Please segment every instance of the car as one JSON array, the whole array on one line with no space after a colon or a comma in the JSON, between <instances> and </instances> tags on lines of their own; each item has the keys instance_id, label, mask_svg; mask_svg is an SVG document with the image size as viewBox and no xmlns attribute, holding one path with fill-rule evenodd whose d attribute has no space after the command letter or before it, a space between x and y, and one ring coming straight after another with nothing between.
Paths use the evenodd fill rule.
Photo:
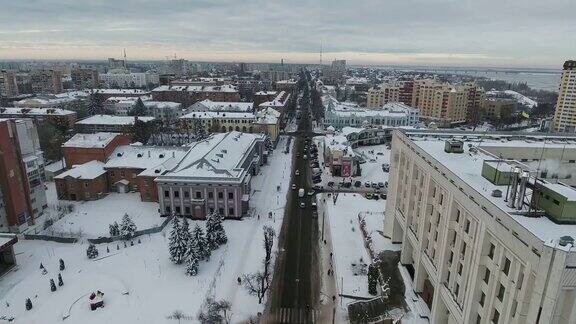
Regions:
<instances>
[{"instance_id":1,"label":"car","mask_svg":"<svg viewBox=\"0 0 576 324\"><path fill-rule=\"evenodd\" d=\"M296 190L297 187L296 184L292 184L292 190Z\"/></svg>"},{"instance_id":2,"label":"car","mask_svg":"<svg viewBox=\"0 0 576 324\"><path fill-rule=\"evenodd\" d=\"M305 191L303 188L300 188L298 191L298 195L300 198L304 197Z\"/></svg>"},{"instance_id":3,"label":"car","mask_svg":"<svg viewBox=\"0 0 576 324\"><path fill-rule=\"evenodd\" d=\"M384 188L384 183L382 182L378 182L378 187L380 188Z\"/></svg>"},{"instance_id":4,"label":"car","mask_svg":"<svg viewBox=\"0 0 576 324\"><path fill-rule=\"evenodd\" d=\"M330 187L333 187L334 186L334 182L332 181L331 181L326 184Z\"/></svg>"},{"instance_id":5,"label":"car","mask_svg":"<svg viewBox=\"0 0 576 324\"><path fill-rule=\"evenodd\" d=\"M372 193L366 193L365 196L367 199L372 199L373 195Z\"/></svg>"},{"instance_id":6,"label":"car","mask_svg":"<svg viewBox=\"0 0 576 324\"><path fill-rule=\"evenodd\" d=\"M352 184L351 182L344 182L343 185L344 188L351 188Z\"/></svg>"},{"instance_id":7,"label":"car","mask_svg":"<svg viewBox=\"0 0 576 324\"><path fill-rule=\"evenodd\" d=\"M380 198L384 200L388 199L387 198L387 194L383 193L381 195L380 193Z\"/></svg>"},{"instance_id":8,"label":"car","mask_svg":"<svg viewBox=\"0 0 576 324\"><path fill-rule=\"evenodd\" d=\"M372 182L371 187L373 188L377 188L378 186L379 185L375 182Z\"/></svg>"},{"instance_id":9,"label":"car","mask_svg":"<svg viewBox=\"0 0 576 324\"><path fill-rule=\"evenodd\" d=\"M306 160L308 159L307 155L303 155L303 159Z\"/></svg>"},{"instance_id":10,"label":"car","mask_svg":"<svg viewBox=\"0 0 576 324\"><path fill-rule=\"evenodd\" d=\"M384 163L383 165L382 163L382 170L385 172L389 172L390 166L388 163Z\"/></svg>"},{"instance_id":11,"label":"car","mask_svg":"<svg viewBox=\"0 0 576 324\"><path fill-rule=\"evenodd\" d=\"M315 190L322 190L324 189L323 186L319 185L314 185L313 188Z\"/></svg>"},{"instance_id":12,"label":"car","mask_svg":"<svg viewBox=\"0 0 576 324\"><path fill-rule=\"evenodd\" d=\"M300 153L296 153L296 157L300 157Z\"/></svg>"},{"instance_id":13,"label":"car","mask_svg":"<svg viewBox=\"0 0 576 324\"><path fill-rule=\"evenodd\" d=\"M372 197L372 199L377 200L379 200L380 199L378 194L374 194Z\"/></svg>"},{"instance_id":14,"label":"car","mask_svg":"<svg viewBox=\"0 0 576 324\"><path fill-rule=\"evenodd\" d=\"M370 188L371 187L371 183L368 181L369 182L365 182L364 185L366 188Z\"/></svg>"},{"instance_id":15,"label":"car","mask_svg":"<svg viewBox=\"0 0 576 324\"><path fill-rule=\"evenodd\" d=\"M377 152L377 155L384 155L383 152Z\"/></svg>"},{"instance_id":16,"label":"car","mask_svg":"<svg viewBox=\"0 0 576 324\"><path fill-rule=\"evenodd\" d=\"M295 171L295 175L297 176L301 174L300 173L298 169Z\"/></svg>"},{"instance_id":17,"label":"car","mask_svg":"<svg viewBox=\"0 0 576 324\"><path fill-rule=\"evenodd\" d=\"M320 183L321 182L321 178L313 178L312 181L314 183Z\"/></svg>"},{"instance_id":18,"label":"car","mask_svg":"<svg viewBox=\"0 0 576 324\"><path fill-rule=\"evenodd\" d=\"M315 191L313 190L309 190L307 194L310 196L313 196L315 193Z\"/></svg>"},{"instance_id":19,"label":"car","mask_svg":"<svg viewBox=\"0 0 576 324\"><path fill-rule=\"evenodd\" d=\"M305 208L306 206L307 205L303 202L302 202L299 204L300 208Z\"/></svg>"},{"instance_id":20,"label":"car","mask_svg":"<svg viewBox=\"0 0 576 324\"><path fill-rule=\"evenodd\" d=\"M355 181L354 186L358 188L359 186L360 188L362 184L361 181Z\"/></svg>"},{"instance_id":21,"label":"car","mask_svg":"<svg viewBox=\"0 0 576 324\"><path fill-rule=\"evenodd\" d=\"M312 216L313 218L317 218L318 216L318 212L315 210L312 211Z\"/></svg>"}]
</instances>

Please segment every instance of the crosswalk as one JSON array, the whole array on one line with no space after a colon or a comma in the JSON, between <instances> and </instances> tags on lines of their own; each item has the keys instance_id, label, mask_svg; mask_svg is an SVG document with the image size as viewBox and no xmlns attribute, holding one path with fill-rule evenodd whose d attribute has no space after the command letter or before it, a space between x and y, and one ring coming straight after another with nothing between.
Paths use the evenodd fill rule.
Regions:
<instances>
[{"instance_id":1,"label":"crosswalk","mask_svg":"<svg viewBox=\"0 0 576 324\"><path fill-rule=\"evenodd\" d=\"M319 311L312 309L309 310L300 308L278 308L272 310L268 313L261 319L260 323L267 324L295 323L309 323L311 324L316 323L318 317Z\"/></svg>"}]
</instances>

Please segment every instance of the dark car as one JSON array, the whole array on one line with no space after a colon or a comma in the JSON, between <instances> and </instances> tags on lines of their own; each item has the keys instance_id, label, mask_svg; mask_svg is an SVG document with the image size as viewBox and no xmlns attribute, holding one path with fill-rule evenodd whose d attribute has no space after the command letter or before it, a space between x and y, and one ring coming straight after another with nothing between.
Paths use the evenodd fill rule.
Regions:
<instances>
[{"instance_id":1,"label":"dark car","mask_svg":"<svg viewBox=\"0 0 576 324\"><path fill-rule=\"evenodd\" d=\"M332 187L334 186L334 183L335 182L331 181L327 183L327 186Z\"/></svg>"},{"instance_id":2,"label":"dark car","mask_svg":"<svg viewBox=\"0 0 576 324\"><path fill-rule=\"evenodd\" d=\"M361 181L355 181L354 186L357 187L357 188L362 186L362 185Z\"/></svg>"},{"instance_id":3,"label":"dark car","mask_svg":"<svg viewBox=\"0 0 576 324\"><path fill-rule=\"evenodd\" d=\"M351 182L345 182L343 185L344 188L351 188L352 184Z\"/></svg>"}]
</instances>

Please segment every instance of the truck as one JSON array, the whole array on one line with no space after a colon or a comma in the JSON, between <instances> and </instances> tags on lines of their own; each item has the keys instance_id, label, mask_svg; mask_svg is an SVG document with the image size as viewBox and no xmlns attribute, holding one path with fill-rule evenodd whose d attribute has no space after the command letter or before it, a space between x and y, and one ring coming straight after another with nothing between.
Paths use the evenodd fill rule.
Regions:
<instances>
[{"instance_id":1,"label":"truck","mask_svg":"<svg viewBox=\"0 0 576 324\"><path fill-rule=\"evenodd\" d=\"M298 192L298 196L301 198L304 197L305 193L305 190L302 188L300 188Z\"/></svg>"}]
</instances>

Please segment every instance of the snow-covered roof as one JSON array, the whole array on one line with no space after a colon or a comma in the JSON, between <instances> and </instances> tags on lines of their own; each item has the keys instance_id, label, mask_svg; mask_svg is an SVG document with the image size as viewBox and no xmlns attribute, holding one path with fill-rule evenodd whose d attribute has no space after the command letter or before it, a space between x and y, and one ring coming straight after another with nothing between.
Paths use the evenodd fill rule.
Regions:
<instances>
[{"instance_id":1,"label":"snow-covered roof","mask_svg":"<svg viewBox=\"0 0 576 324\"><path fill-rule=\"evenodd\" d=\"M198 181L215 178L222 180L226 179L231 180L241 180L248 170L242 168L243 161L248 158L247 154L256 143L265 139L265 135L261 134L250 134L233 131L234 132L215 134L205 140L193 144L182 160L172 169L159 178L159 180L194 181Z\"/></svg>"},{"instance_id":2,"label":"snow-covered roof","mask_svg":"<svg viewBox=\"0 0 576 324\"><path fill-rule=\"evenodd\" d=\"M144 106L148 108L163 109L177 109L181 107L181 103L174 102L158 101L146 101L148 102L144 102Z\"/></svg>"},{"instance_id":3,"label":"snow-covered roof","mask_svg":"<svg viewBox=\"0 0 576 324\"><path fill-rule=\"evenodd\" d=\"M285 91L281 91L273 100L264 102L259 105L261 107L281 107L285 106L288 100L290 99L291 95Z\"/></svg>"},{"instance_id":4,"label":"snow-covered roof","mask_svg":"<svg viewBox=\"0 0 576 324\"><path fill-rule=\"evenodd\" d=\"M120 96L123 94L135 94L144 95L149 94L149 92L144 90L138 89L94 89L90 92L101 94L116 94Z\"/></svg>"},{"instance_id":5,"label":"snow-covered roof","mask_svg":"<svg viewBox=\"0 0 576 324\"><path fill-rule=\"evenodd\" d=\"M105 165L105 169L112 168L139 169L145 170L156 167L172 159L177 160L181 159L188 149L184 147L170 147L122 145L116 148L109 157Z\"/></svg>"},{"instance_id":6,"label":"snow-covered roof","mask_svg":"<svg viewBox=\"0 0 576 324\"><path fill-rule=\"evenodd\" d=\"M342 156L354 157L355 154L351 146L349 145L348 140L345 136L336 134L334 135L327 134L324 138L324 143L326 147L330 149L330 151L339 151L344 155Z\"/></svg>"},{"instance_id":7,"label":"snow-covered roof","mask_svg":"<svg viewBox=\"0 0 576 324\"><path fill-rule=\"evenodd\" d=\"M271 125L278 124L279 119L281 115L281 113L276 110L272 108L268 107L259 111L256 113L257 121L258 124L266 124Z\"/></svg>"},{"instance_id":8,"label":"snow-covered roof","mask_svg":"<svg viewBox=\"0 0 576 324\"><path fill-rule=\"evenodd\" d=\"M564 197L569 201L574 202L576 201L576 189L573 188L559 183L554 183L542 182L544 183L540 183L540 185Z\"/></svg>"},{"instance_id":9,"label":"snow-covered roof","mask_svg":"<svg viewBox=\"0 0 576 324\"><path fill-rule=\"evenodd\" d=\"M81 125L133 125L136 118L141 121L146 122L154 121L156 117L146 116L137 116L139 117L128 116L104 115L96 115L89 117L75 123Z\"/></svg>"},{"instance_id":10,"label":"snow-covered roof","mask_svg":"<svg viewBox=\"0 0 576 324\"><path fill-rule=\"evenodd\" d=\"M246 119L252 119L256 118L254 113L250 112L225 112L203 111L193 111L179 118L186 119L204 119L223 118Z\"/></svg>"},{"instance_id":11,"label":"snow-covered roof","mask_svg":"<svg viewBox=\"0 0 576 324\"><path fill-rule=\"evenodd\" d=\"M198 111L218 111L222 112L226 111L233 112L248 112L253 110L253 102L217 102L206 99L204 100L196 103L191 106L190 109Z\"/></svg>"},{"instance_id":12,"label":"snow-covered roof","mask_svg":"<svg viewBox=\"0 0 576 324\"><path fill-rule=\"evenodd\" d=\"M268 96L276 96L277 94L277 92L275 91L259 91L255 93L255 95Z\"/></svg>"},{"instance_id":13,"label":"snow-covered roof","mask_svg":"<svg viewBox=\"0 0 576 324\"><path fill-rule=\"evenodd\" d=\"M233 85L228 84L226 85L172 85L174 86L165 85L159 86L152 90L153 92L168 91L177 91L200 92L238 92L237 88Z\"/></svg>"},{"instance_id":14,"label":"snow-covered roof","mask_svg":"<svg viewBox=\"0 0 576 324\"><path fill-rule=\"evenodd\" d=\"M78 133L76 134L62 145L63 147L86 148L104 148L117 136L121 135L116 133L102 132L97 133L89 134Z\"/></svg>"},{"instance_id":15,"label":"snow-covered roof","mask_svg":"<svg viewBox=\"0 0 576 324\"><path fill-rule=\"evenodd\" d=\"M51 172L57 172L65 169L66 167L64 159L57 161L49 164L44 167L45 170Z\"/></svg>"},{"instance_id":16,"label":"snow-covered roof","mask_svg":"<svg viewBox=\"0 0 576 324\"><path fill-rule=\"evenodd\" d=\"M5 107L0 107L0 115L11 115L34 116L54 116L52 115L60 116L75 115L77 112L56 108L27 108Z\"/></svg>"},{"instance_id":17,"label":"snow-covered roof","mask_svg":"<svg viewBox=\"0 0 576 324\"><path fill-rule=\"evenodd\" d=\"M502 186L496 185L491 182L482 176L482 167L485 160L493 160L497 157L481 149L476 154L469 154L467 151L460 154L448 153L444 151L445 145L445 139L439 139L423 136L424 137L411 138L417 146L453 173L499 209L508 214L511 219L512 219L542 240L557 239L562 236L576 234L576 225L568 225L556 224L544 216L538 217L530 217L519 215L518 212L528 212L525 210L518 211L517 209L508 207L504 197L493 197L492 192L497 189L506 192L506 185ZM508 143L518 148L522 148L526 142L521 140L511 140ZM478 142L468 142L464 141L464 147L467 148L469 143L477 147ZM482 142L481 148L486 143ZM529 150L530 146L525 148Z\"/></svg>"},{"instance_id":18,"label":"snow-covered roof","mask_svg":"<svg viewBox=\"0 0 576 324\"><path fill-rule=\"evenodd\" d=\"M103 162L95 160L79 165L73 166L70 170L66 171L55 177L55 179L63 179L69 177L81 180L88 180L95 179L102 175L106 173Z\"/></svg>"}]
</instances>

